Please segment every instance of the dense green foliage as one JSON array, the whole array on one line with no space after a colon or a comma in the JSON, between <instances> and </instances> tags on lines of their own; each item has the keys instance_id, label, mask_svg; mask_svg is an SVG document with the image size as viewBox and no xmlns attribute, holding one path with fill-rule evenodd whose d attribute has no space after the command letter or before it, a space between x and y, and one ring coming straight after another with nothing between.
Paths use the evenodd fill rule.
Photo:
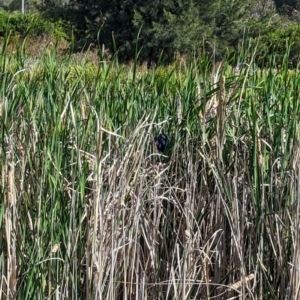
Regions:
<instances>
[{"instance_id":1,"label":"dense green foliage","mask_svg":"<svg viewBox=\"0 0 300 300\"><path fill-rule=\"evenodd\" d=\"M73 24L77 48L87 47L91 44L96 45L102 45L112 54L117 52L119 61L129 61L136 57L137 49L139 54L139 62L147 61L148 67L159 60L168 63L174 60L179 55L190 59L193 53L205 52L210 56L214 53L214 59L219 60L237 55L238 48L246 37L259 38L261 47L259 51L260 62L265 63L270 52L275 52L282 58L285 52L285 40L293 38L293 46L291 52L291 66L297 61L296 49L300 47L296 33L300 17L295 10L291 12L297 5L284 0L282 3L269 1L264 2L239 0L235 1L226 1L226 5L220 0L207 1L185 0L173 1L169 0L148 2L127 0L101 1L90 1L78 0L60 5L55 2L48 0L41 9L45 14L54 18L61 18L69 20ZM205 48L205 40L213 47L207 52ZM281 15L276 15L275 7Z\"/></svg>"},{"instance_id":2,"label":"dense green foliage","mask_svg":"<svg viewBox=\"0 0 300 300\"><path fill-rule=\"evenodd\" d=\"M280 67L285 56L288 55L287 59L289 63L289 67L293 68L297 66L299 62L300 33L300 28L298 24L294 23L287 24L285 27L280 27L282 20L274 18L273 22L263 23L253 23L250 25L249 36L258 41L258 45L256 55L256 61L258 65L262 67L270 65L270 55L272 55L276 65ZM256 37L255 32L260 32L259 38ZM289 46L289 51L287 54L286 49L287 43Z\"/></svg>"},{"instance_id":3,"label":"dense green foliage","mask_svg":"<svg viewBox=\"0 0 300 300\"><path fill-rule=\"evenodd\" d=\"M285 43L290 40L290 65L294 67L298 60L299 39L298 28L300 20L300 15L297 9L297 1L247 1L243 0L233 1L226 1L226 5L220 0L207 1L185 0L174 1L170 0L148 2L128 0L98 1L87 1L83 0L67 1L46 0L38 4L33 4L45 18L35 15L31 32L34 36L55 31L55 35L64 35L68 37L74 51L87 49L91 46L105 51L99 55L110 57L117 53L119 61L128 62L136 58L141 62L147 62L148 67L158 62L169 63L181 57L190 60L196 52L196 56L205 52L209 59L221 60L239 56L238 51L245 38L259 39L260 47L257 51L258 64L262 66L268 63L268 55L277 53L279 62L285 54ZM10 15L2 13L0 23L0 32L16 31L23 35L27 30L32 17L28 15L22 17L18 14Z\"/></svg>"},{"instance_id":4,"label":"dense green foliage","mask_svg":"<svg viewBox=\"0 0 300 300\"><path fill-rule=\"evenodd\" d=\"M24 15L19 12L13 13L8 13L4 11L0 11L0 37L4 37L6 34L19 35L23 38L29 34L33 37L52 35L58 38L60 38L67 35L68 31L66 24L62 21L52 22L43 18L39 13L31 14L24 14Z\"/></svg>"},{"instance_id":5,"label":"dense green foliage","mask_svg":"<svg viewBox=\"0 0 300 300\"><path fill-rule=\"evenodd\" d=\"M185 55L202 48L205 40L213 41L218 40L222 43L222 48L217 53L219 58L223 57L226 46L232 47L237 46L237 41L241 37L243 25L240 18L247 18L250 6L246 0L228 1L227 5L223 5L221 0L206 1L184 0L173 1L169 0L148 2L142 1L121 0L107 1L90 1L76 0L67 5L61 6L59 12L53 10L53 6L47 5L44 11L52 16L67 18L75 25L77 37L81 44L89 46L90 42L104 44L113 53L118 52L118 58L124 61L132 60L136 56L137 36L138 38L139 61L147 61L149 66L160 57L167 62L173 61L176 52Z\"/></svg>"}]
</instances>

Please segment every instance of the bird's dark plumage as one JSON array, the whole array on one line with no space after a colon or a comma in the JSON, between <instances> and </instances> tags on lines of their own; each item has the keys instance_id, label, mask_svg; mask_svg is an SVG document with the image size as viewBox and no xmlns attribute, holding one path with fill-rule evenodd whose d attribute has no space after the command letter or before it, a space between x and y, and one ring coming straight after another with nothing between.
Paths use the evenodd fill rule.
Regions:
<instances>
[{"instance_id":1,"label":"bird's dark plumage","mask_svg":"<svg viewBox=\"0 0 300 300\"><path fill-rule=\"evenodd\" d=\"M154 138L154 144L158 151L163 152L165 151L168 141L168 136L166 134L162 133L160 134Z\"/></svg>"}]
</instances>

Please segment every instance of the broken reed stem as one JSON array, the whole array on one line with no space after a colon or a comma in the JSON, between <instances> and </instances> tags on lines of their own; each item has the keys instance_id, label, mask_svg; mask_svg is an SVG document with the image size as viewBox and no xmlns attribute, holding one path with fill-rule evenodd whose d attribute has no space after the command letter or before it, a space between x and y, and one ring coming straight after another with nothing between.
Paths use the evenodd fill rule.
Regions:
<instances>
[{"instance_id":1,"label":"broken reed stem","mask_svg":"<svg viewBox=\"0 0 300 300\"><path fill-rule=\"evenodd\" d=\"M227 292L231 292L233 290L237 290L241 289L242 285L243 285L243 281L241 280L239 281L238 281L231 285L229 287L226 291ZM253 277L255 277L253 273L245 277L244 283L247 284L255 278Z\"/></svg>"}]
</instances>

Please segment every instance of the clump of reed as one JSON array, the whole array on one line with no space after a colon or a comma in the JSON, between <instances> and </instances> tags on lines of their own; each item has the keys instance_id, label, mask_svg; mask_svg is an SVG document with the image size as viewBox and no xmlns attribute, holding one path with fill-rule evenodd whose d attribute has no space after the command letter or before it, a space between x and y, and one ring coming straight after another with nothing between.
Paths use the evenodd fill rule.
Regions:
<instances>
[{"instance_id":1,"label":"clump of reed","mask_svg":"<svg viewBox=\"0 0 300 300\"><path fill-rule=\"evenodd\" d=\"M255 50L251 53L241 51L239 61L243 67L237 71L226 60L217 68L212 68L210 61L200 57L180 67L158 67L141 71L136 62L129 66L119 65L116 57L109 61L100 61L98 66L92 68L87 60L73 62L72 57L58 58L55 51L47 51L27 70L25 54L11 57L4 48L0 55L1 78L0 101L0 156L1 176L0 189L2 201L0 208L0 266L2 299L54 298L59 299L226 299L237 297L244 299L296 299L299 289L299 168L299 70L288 70L288 51L280 69L272 68L272 56L269 68L259 69L255 63ZM170 139L170 152L166 155L155 150L151 142L158 132L166 132Z\"/></svg>"}]
</instances>

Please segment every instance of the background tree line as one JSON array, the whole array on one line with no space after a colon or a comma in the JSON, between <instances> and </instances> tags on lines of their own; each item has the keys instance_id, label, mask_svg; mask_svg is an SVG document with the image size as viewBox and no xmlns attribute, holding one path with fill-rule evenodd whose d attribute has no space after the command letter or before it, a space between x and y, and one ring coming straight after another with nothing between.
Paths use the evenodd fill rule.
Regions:
<instances>
[{"instance_id":1,"label":"background tree line","mask_svg":"<svg viewBox=\"0 0 300 300\"><path fill-rule=\"evenodd\" d=\"M279 56L285 51L286 39L293 39L293 47L291 51L291 62L297 61L297 49L300 43L298 36L300 17L298 10L300 6L300 0L210 0L154 0L150 2L139 0L113 0L109 1L99 0L45 0L37 2L25 0L26 11L38 10L45 19L54 21L62 20L71 27L76 41L75 48L82 50L92 45L104 45L110 54L118 53L118 58L122 61L127 62L133 59L137 49L139 52L139 61L146 61L150 65L161 57L163 62L171 62L177 53L182 56L200 52L208 54L215 54L216 59L221 59L226 56L233 56L244 38L260 38L260 45L258 49L258 57L264 60L270 52L277 51ZM11 11L19 9L21 0L14 0L10 2L2 1L2 7ZM136 39L139 34L138 45Z\"/></svg>"}]
</instances>

